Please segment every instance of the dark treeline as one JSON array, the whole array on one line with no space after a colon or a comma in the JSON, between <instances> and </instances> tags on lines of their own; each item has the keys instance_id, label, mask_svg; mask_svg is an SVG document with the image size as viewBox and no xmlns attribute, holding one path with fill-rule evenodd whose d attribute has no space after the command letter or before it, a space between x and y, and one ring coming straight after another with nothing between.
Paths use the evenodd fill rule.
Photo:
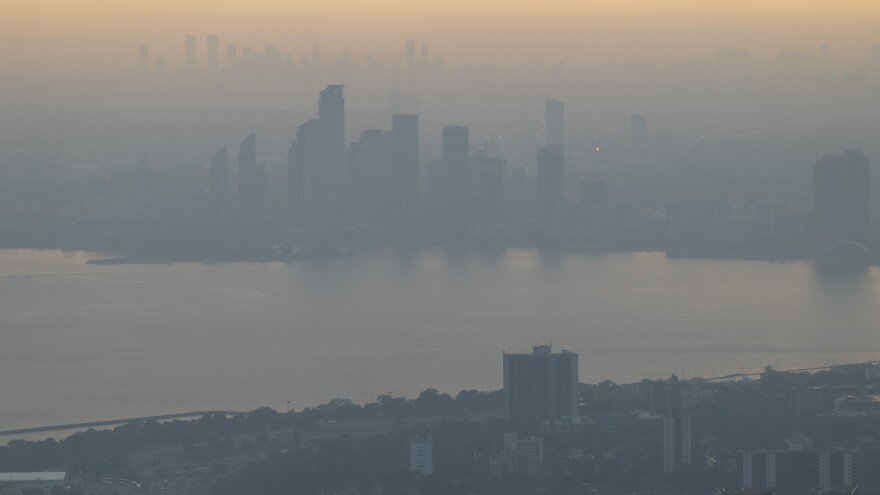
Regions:
<instances>
[{"instance_id":1,"label":"dark treeline","mask_svg":"<svg viewBox=\"0 0 880 495\"><path fill-rule=\"evenodd\" d=\"M290 427L296 433L323 423L390 419L402 421L408 418L429 416L460 417L499 409L504 405L502 392L461 391L454 397L430 388L414 399L382 395L374 402L358 404L346 399L335 399L326 404L296 412L286 413L263 407L241 416L207 415L197 420L187 421L178 420L167 422L148 421L129 423L110 430L91 430L76 433L60 441L52 439L41 441L13 441L0 448L0 471L13 472L66 468L70 471L93 475L125 470L130 464L129 454L165 446L181 446L194 461L210 460L238 451L245 453L253 450L253 445L246 443L235 444L232 436L245 433L258 433L258 440L265 441L265 430Z\"/></svg>"}]
</instances>

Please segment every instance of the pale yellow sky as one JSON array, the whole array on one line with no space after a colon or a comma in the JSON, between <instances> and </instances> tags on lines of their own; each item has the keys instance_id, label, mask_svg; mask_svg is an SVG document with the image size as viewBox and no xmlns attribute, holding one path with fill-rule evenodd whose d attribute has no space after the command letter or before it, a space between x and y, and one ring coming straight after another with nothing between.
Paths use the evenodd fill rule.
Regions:
<instances>
[{"instance_id":1,"label":"pale yellow sky","mask_svg":"<svg viewBox=\"0 0 880 495\"><path fill-rule=\"evenodd\" d=\"M776 28L791 29L861 27L880 27L880 0L866 0L574 0L237 0L4 0L2 20L3 37L57 36L134 37L172 36L185 32L223 32L232 35L247 35L261 32L279 35L293 31L336 35L342 33L362 34L477 31L482 30L493 32L563 30L617 29Z\"/></svg>"},{"instance_id":2,"label":"pale yellow sky","mask_svg":"<svg viewBox=\"0 0 880 495\"><path fill-rule=\"evenodd\" d=\"M760 56L773 56L784 48L816 52L820 44L829 43L835 56L866 58L871 44L880 42L880 0L432 0L4 0L0 20L0 61L9 67L24 63L63 64L67 62L108 64L124 60L127 64L138 44L148 43L154 56L167 58L170 63L180 63L184 35L197 34L200 48L206 34L219 34L222 43L231 42L260 49L270 43L297 56L318 44L332 54L348 48L356 56L367 51L399 58L405 38L431 44L433 55L443 54L451 62L488 61L534 57L571 61L595 58L712 57L718 48L729 46L748 49ZM113 41L85 46L56 41L69 38ZM43 39L38 43L23 43L22 39Z\"/></svg>"}]
</instances>

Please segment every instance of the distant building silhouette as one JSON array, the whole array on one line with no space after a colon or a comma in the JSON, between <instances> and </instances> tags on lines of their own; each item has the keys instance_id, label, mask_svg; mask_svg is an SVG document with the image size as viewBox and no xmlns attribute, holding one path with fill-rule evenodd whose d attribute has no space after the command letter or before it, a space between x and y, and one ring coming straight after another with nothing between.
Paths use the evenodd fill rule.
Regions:
<instances>
[{"instance_id":1,"label":"distant building silhouette","mask_svg":"<svg viewBox=\"0 0 880 495\"><path fill-rule=\"evenodd\" d=\"M406 69L413 69L415 66L416 58L416 46L415 41L409 39L406 43Z\"/></svg>"},{"instance_id":2,"label":"distant building silhouette","mask_svg":"<svg viewBox=\"0 0 880 495\"><path fill-rule=\"evenodd\" d=\"M442 169L440 178L441 184L441 200L443 235L447 241L460 241L466 236L470 218L470 155L469 128L462 126L449 126L442 129Z\"/></svg>"},{"instance_id":3,"label":"distant building silhouette","mask_svg":"<svg viewBox=\"0 0 880 495\"><path fill-rule=\"evenodd\" d=\"M219 37L215 34L209 34L206 39L206 53L207 69L210 71L216 71L219 67Z\"/></svg>"},{"instance_id":4,"label":"distant building silhouette","mask_svg":"<svg viewBox=\"0 0 880 495\"><path fill-rule=\"evenodd\" d=\"M196 39L195 35L187 35L185 39L185 67L189 70L193 70L197 67L196 50Z\"/></svg>"},{"instance_id":5,"label":"distant building silhouette","mask_svg":"<svg viewBox=\"0 0 880 495\"><path fill-rule=\"evenodd\" d=\"M238 216L241 221L247 224L255 222L258 218L259 206L256 163L256 147L255 134L251 134L240 145L238 157Z\"/></svg>"},{"instance_id":6,"label":"distant building silhouette","mask_svg":"<svg viewBox=\"0 0 880 495\"><path fill-rule=\"evenodd\" d=\"M311 67L315 69L319 69L323 67L323 62L320 47L315 46L312 51L311 62L310 60Z\"/></svg>"},{"instance_id":7,"label":"distant building silhouette","mask_svg":"<svg viewBox=\"0 0 880 495\"><path fill-rule=\"evenodd\" d=\"M323 224L321 198L323 178L320 122L316 119L311 119L297 128L297 139L292 145L289 153L288 174L290 212L288 220L281 229L295 232L313 232L322 229Z\"/></svg>"},{"instance_id":8,"label":"distant building silhouette","mask_svg":"<svg viewBox=\"0 0 880 495\"><path fill-rule=\"evenodd\" d=\"M531 354L504 354L504 393L506 417L510 420L525 423L558 419L578 416L578 354L563 350L561 353L552 354L550 345L534 346Z\"/></svg>"},{"instance_id":9,"label":"distant building silhouette","mask_svg":"<svg viewBox=\"0 0 880 495\"><path fill-rule=\"evenodd\" d=\"M348 161L347 179L349 204L348 209L348 216L355 232L376 237L384 237L389 235L392 227L394 207L393 196L393 187L394 183L391 156L391 132L374 129L362 131L359 141L349 144L347 157Z\"/></svg>"},{"instance_id":10,"label":"distant building silhouette","mask_svg":"<svg viewBox=\"0 0 880 495\"><path fill-rule=\"evenodd\" d=\"M581 183L579 199L580 212L585 241L592 243L600 243L608 240L611 220L611 214L607 188L603 181L587 180Z\"/></svg>"},{"instance_id":11,"label":"distant building silhouette","mask_svg":"<svg viewBox=\"0 0 880 495\"><path fill-rule=\"evenodd\" d=\"M693 443L692 420L691 416L685 415L674 415L670 416L663 416L661 420L662 428L663 458L663 472L667 474L672 474L679 465L689 465L693 464Z\"/></svg>"},{"instance_id":12,"label":"distant building silhouette","mask_svg":"<svg viewBox=\"0 0 880 495\"><path fill-rule=\"evenodd\" d=\"M269 167L267 161L264 161L256 167L254 177L254 221L262 221L268 218L270 181L269 176Z\"/></svg>"},{"instance_id":13,"label":"distant building silhouette","mask_svg":"<svg viewBox=\"0 0 880 495\"><path fill-rule=\"evenodd\" d=\"M564 205L564 157L562 145L548 145L538 151L537 158L537 223L538 233L543 242L560 233L561 216Z\"/></svg>"},{"instance_id":14,"label":"distant building silhouette","mask_svg":"<svg viewBox=\"0 0 880 495\"><path fill-rule=\"evenodd\" d=\"M319 119L321 131L321 143L323 167L325 171L324 189L327 226L334 230L342 229L345 224L344 212L345 198L345 174L346 166L345 149L346 145L345 136L345 109L343 85L330 85L320 93L319 104Z\"/></svg>"},{"instance_id":15,"label":"distant building silhouette","mask_svg":"<svg viewBox=\"0 0 880 495\"><path fill-rule=\"evenodd\" d=\"M545 121L546 145L551 146L562 146L564 143L564 104L556 100L547 100L545 103Z\"/></svg>"},{"instance_id":16,"label":"distant building silhouette","mask_svg":"<svg viewBox=\"0 0 880 495\"><path fill-rule=\"evenodd\" d=\"M149 72L149 49L148 45L140 45L138 51L138 70L143 73Z\"/></svg>"},{"instance_id":17,"label":"distant building silhouette","mask_svg":"<svg viewBox=\"0 0 880 495\"><path fill-rule=\"evenodd\" d=\"M225 219L230 215L229 186L228 165L227 148L224 147L212 157L209 170L209 195L210 211L213 218L220 219Z\"/></svg>"},{"instance_id":18,"label":"distant building silhouette","mask_svg":"<svg viewBox=\"0 0 880 495\"><path fill-rule=\"evenodd\" d=\"M472 188L475 199L475 214L474 223L479 227L481 235L488 234L492 227L500 224L506 219L505 192L504 179L505 175L506 161L499 158L489 157L486 150L482 150L473 154L471 159L472 177Z\"/></svg>"},{"instance_id":19,"label":"distant building silhouette","mask_svg":"<svg viewBox=\"0 0 880 495\"><path fill-rule=\"evenodd\" d=\"M396 232L401 239L409 239L415 234L417 219L417 209L419 198L420 169L419 130L419 120L418 115L408 114L397 114L392 117L391 151L392 155L393 177L394 182L393 187L394 206L396 214Z\"/></svg>"},{"instance_id":20,"label":"distant building silhouette","mask_svg":"<svg viewBox=\"0 0 880 495\"><path fill-rule=\"evenodd\" d=\"M237 64L237 47L235 43L228 43L226 46L226 68L234 68Z\"/></svg>"},{"instance_id":21,"label":"distant building silhouette","mask_svg":"<svg viewBox=\"0 0 880 495\"><path fill-rule=\"evenodd\" d=\"M877 486L869 477L877 478L874 473L876 464L865 463L867 453L880 451L874 450L854 451L846 449L824 450L811 450L798 451L776 450L743 452L741 464L742 486L747 489L756 489L763 488L775 490L782 493L803 493L814 492L820 490L839 489L856 485L863 489L869 487L876 490ZM861 466L866 467L868 476L861 476Z\"/></svg>"},{"instance_id":22,"label":"distant building silhouette","mask_svg":"<svg viewBox=\"0 0 880 495\"><path fill-rule=\"evenodd\" d=\"M289 152L288 174L290 211L287 219L281 226L282 231L319 240L327 240L326 233L340 233L347 226L345 217L347 200L346 189L345 120L343 85L330 85L319 94L319 118L310 120L298 128L296 141Z\"/></svg>"},{"instance_id":23,"label":"distant building silhouette","mask_svg":"<svg viewBox=\"0 0 880 495\"><path fill-rule=\"evenodd\" d=\"M409 463L411 472L418 472L426 476L433 474L433 443L431 433L423 435L415 435L410 438L410 450Z\"/></svg>"},{"instance_id":24,"label":"distant building silhouette","mask_svg":"<svg viewBox=\"0 0 880 495\"><path fill-rule=\"evenodd\" d=\"M859 150L850 150L839 154L828 156L816 162L813 166L813 204L814 230L817 252L821 252L838 242L849 241L866 244L868 240L869 228L869 158Z\"/></svg>"},{"instance_id":25,"label":"distant building silhouette","mask_svg":"<svg viewBox=\"0 0 880 495\"><path fill-rule=\"evenodd\" d=\"M647 125L646 119L644 115L637 113L630 116L630 131L632 144L636 146L642 146L646 144L648 140Z\"/></svg>"}]
</instances>

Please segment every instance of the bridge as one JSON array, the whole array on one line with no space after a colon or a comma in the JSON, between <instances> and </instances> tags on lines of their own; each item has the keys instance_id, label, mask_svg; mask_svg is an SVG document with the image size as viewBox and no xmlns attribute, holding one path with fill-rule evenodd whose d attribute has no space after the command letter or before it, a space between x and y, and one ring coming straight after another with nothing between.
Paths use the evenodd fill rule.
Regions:
<instances>
[{"instance_id":1,"label":"bridge","mask_svg":"<svg viewBox=\"0 0 880 495\"><path fill-rule=\"evenodd\" d=\"M880 361L866 361L862 362L834 365L822 366L805 368L782 370L772 370L779 373L798 373L831 370L838 368L842 368L859 366L880 365ZM705 378L706 381L720 381L733 380L762 375L764 371L759 372L747 373L736 373L717 377Z\"/></svg>"}]
</instances>

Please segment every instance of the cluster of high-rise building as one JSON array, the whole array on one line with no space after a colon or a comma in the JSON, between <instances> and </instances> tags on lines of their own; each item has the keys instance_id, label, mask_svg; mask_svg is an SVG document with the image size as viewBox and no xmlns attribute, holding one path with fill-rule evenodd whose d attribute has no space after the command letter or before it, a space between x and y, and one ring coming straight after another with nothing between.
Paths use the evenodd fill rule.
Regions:
<instances>
[{"instance_id":1,"label":"cluster of high-rise building","mask_svg":"<svg viewBox=\"0 0 880 495\"><path fill-rule=\"evenodd\" d=\"M333 60L325 60L321 48L316 46L308 53L295 60L293 54L283 52L274 45L266 45L262 51L230 41L223 46L217 34L207 34L202 45L196 35L185 35L182 70L192 73L203 70L212 73L222 69L227 71L241 68L262 69L292 68L296 66L303 69L320 69L328 67L351 67L357 63L348 50L343 51ZM429 45L424 43L418 46L418 54L415 40L407 40L405 46L405 71L436 73L443 65L443 58L439 56L429 58ZM167 63L164 57L157 57L151 60L150 48L149 44L140 44L137 49L136 69L143 73L154 71L159 72L165 71ZM361 62L362 66L375 67L386 65L387 61L378 60L373 53L365 53ZM393 60L395 65L400 62Z\"/></svg>"},{"instance_id":2,"label":"cluster of high-rise building","mask_svg":"<svg viewBox=\"0 0 880 495\"><path fill-rule=\"evenodd\" d=\"M605 248L628 240L619 232L630 223L637 243L664 242L673 253L755 250L772 256L810 256L869 251L869 159L857 149L819 159L813 166L813 211L795 212L783 202L746 201L732 204L711 200L701 202L668 200L663 220L626 216L626 205L614 204L604 180L582 180L577 201L566 200L566 169L564 104L556 100L545 101L545 144L537 150L533 177L522 166L509 171L505 159L490 155L488 147L472 153L471 130L464 125L443 126L441 159L429 161L422 173L418 114L410 113L393 114L390 129L367 129L353 142L347 142L344 86L331 85L319 93L317 117L300 125L287 155L286 212L275 211L269 200L271 173L269 163L256 160L256 135L249 136L239 147L236 175L229 175L227 149L219 150L211 161L209 201L213 217L246 225L260 225L263 232L275 232L294 244L326 246L362 241L381 243L412 242L448 245L476 242L508 245L518 242L549 247L568 245ZM647 122L643 114L631 115L630 132L634 151L649 144ZM651 146L664 142L663 136L653 136ZM809 242L791 243L813 235L812 249Z\"/></svg>"}]
</instances>

